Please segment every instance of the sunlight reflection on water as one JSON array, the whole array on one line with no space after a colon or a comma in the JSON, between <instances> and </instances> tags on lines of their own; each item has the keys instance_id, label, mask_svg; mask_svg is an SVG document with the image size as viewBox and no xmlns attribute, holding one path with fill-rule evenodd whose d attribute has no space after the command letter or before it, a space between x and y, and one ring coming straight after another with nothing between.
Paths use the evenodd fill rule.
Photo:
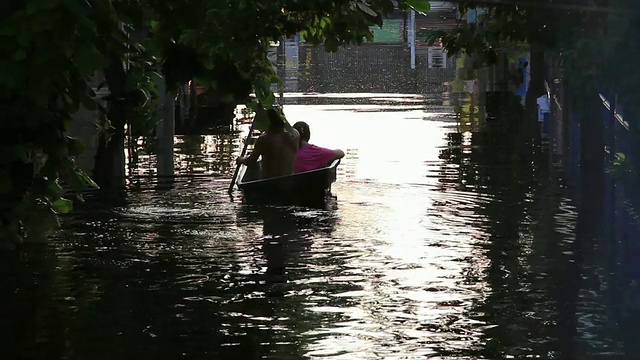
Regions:
<instances>
[{"instance_id":1,"label":"sunlight reflection on water","mask_svg":"<svg viewBox=\"0 0 640 360\"><path fill-rule=\"evenodd\" d=\"M311 126L311 143L346 150L333 191L335 204L328 209L253 206L240 203L241 195L227 196L228 178L180 177L160 188L150 179L138 179L138 186L125 194L126 204L112 209L93 204L65 220L65 228L53 243L59 257L56 302L73 294L74 315L67 315L66 305L58 305L61 318L73 324L70 336L77 344L73 350L80 357L100 351L112 358L139 356L178 357L186 354L194 358L222 356L229 350L241 358L275 358L414 359L428 357L460 359L500 358L507 354L530 356L546 354L541 338L552 336L550 332L531 332L558 312L546 280L553 268L528 236L527 227L534 226L538 203L510 199L506 183L493 184L479 173L511 176L510 170L486 167L475 157L486 149L468 133L453 142L456 124L426 110L398 104L396 111L380 111L380 105L285 105L289 121L305 120ZM559 220L545 229L553 237L569 243L576 212L570 202L562 197L562 211L551 210ZM530 220L519 222L519 214L507 214L502 204L526 204ZM207 148L216 141L205 139L200 158L215 156ZM235 140L233 149L222 149L228 161L239 151ZM527 320L529 328L514 326L515 317ZM104 347L117 340L119 347ZM526 294L526 300L512 294Z\"/></svg>"}]
</instances>

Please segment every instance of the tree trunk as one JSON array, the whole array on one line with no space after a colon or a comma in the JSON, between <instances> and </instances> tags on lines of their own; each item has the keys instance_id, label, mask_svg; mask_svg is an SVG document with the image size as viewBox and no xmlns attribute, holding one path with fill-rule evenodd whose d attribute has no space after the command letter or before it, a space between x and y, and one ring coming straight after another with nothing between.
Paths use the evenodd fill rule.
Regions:
<instances>
[{"instance_id":1,"label":"tree trunk","mask_svg":"<svg viewBox=\"0 0 640 360\"><path fill-rule=\"evenodd\" d=\"M543 44L538 42L532 42L530 45L530 81L528 86L527 97L535 104L536 99L546 93L546 89L544 84L545 56L545 49Z\"/></svg>"},{"instance_id":2,"label":"tree trunk","mask_svg":"<svg viewBox=\"0 0 640 360\"><path fill-rule=\"evenodd\" d=\"M580 186L578 215L575 232L576 236L571 246L571 252L573 256L573 262L567 264L559 273L562 279L561 283L562 287L557 289L558 293L558 302L563 310L560 314L557 326L559 330L559 343L563 357L572 359L581 358L583 354L578 353L580 348L576 340L578 321L577 316L580 291L585 288L590 288L597 277L584 265L596 256L593 251L597 246L602 229L604 215L604 170L603 166L604 152L604 132L603 121L601 116L602 104L596 95L580 97L586 99L583 104L578 103L576 107L576 114L580 119L581 135L580 150L581 154L580 165Z\"/></svg>"},{"instance_id":3,"label":"tree trunk","mask_svg":"<svg viewBox=\"0 0 640 360\"><path fill-rule=\"evenodd\" d=\"M589 97L584 97L585 101L577 106L582 114L581 119L581 125L580 164L583 174L582 179L589 179L590 183L602 184L604 180L604 124L601 116L603 104L595 94Z\"/></svg>"},{"instance_id":4,"label":"tree trunk","mask_svg":"<svg viewBox=\"0 0 640 360\"><path fill-rule=\"evenodd\" d=\"M162 99L162 103L159 109L161 120L156 126L157 150L157 175L162 177L174 175L174 161L173 157L174 153L173 148L174 144L175 126L175 107L174 98L171 92L166 92L166 87L164 83L160 85Z\"/></svg>"},{"instance_id":5,"label":"tree trunk","mask_svg":"<svg viewBox=\"0 0 640 360\"><path fill-rule=\"evenodd\" d=\"M113 132L109 138L100 135L98 147L95 158L95 163L93 173L94 179L99 186L104 189L115 189L124 185L124 146L125 134L124 127L126 123L128 108L126 97L126 79L127 75L122 62L118 57L112 54L109 58L109 62L104 71L105 78L110 92L109 101L107 107L107 115L113 128Z\"/></svg>"},{"instance_id":6,"label":"tree trunk","mask_svg":"<svg viewBox=\"0 0 640 360\"><path fill-rule=\"evenodd\" d=\"M198 104L197 91L197 87L196 80L194 79L193 78L190 84L190 109L189 118L192 120L196 118L197 116Z\"/></svg>"}]
</instances>

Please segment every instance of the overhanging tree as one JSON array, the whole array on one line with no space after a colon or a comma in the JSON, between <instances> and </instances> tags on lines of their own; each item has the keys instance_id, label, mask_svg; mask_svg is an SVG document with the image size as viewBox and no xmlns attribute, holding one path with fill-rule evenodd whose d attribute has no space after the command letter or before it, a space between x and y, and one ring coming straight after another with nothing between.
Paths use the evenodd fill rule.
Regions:
<instances>
[{"instance_id":1,"label":"overhanging tree","mask_svg":"<svg viewBox=\"0 0 640 360\"><path fill-rule=\"evenodd\" d=\"M161 67L169 91L175 91L178 86L194 79L214 92L219 100L232 106L249 101L249 95L253 90L255 97L254 106L271 107L276 100L270 86L280 81L268 56L270 44L298 33L307 41L313 44L323 44L328 51L335 51L341 45L352 43L359 44L372 38L371 25L381 25L384 17L394 9L393 1L387 0L358 1L352 0L330 1L304 1L292 0L270 1L248 1L172 0L168 1L148 0L122 4L114 3L116 11L121 14L130 32L146 34L139 41L140 48ZM94 174L100 185L109 185L122 167L122 142L124 135L124 124L130 123L131 101L127 101L130 95L139 94L138 88L119 90L120 96L113 97L122 101L111 103L115 116L111 116L113 131L112 141L99 148ZM106 72L107 80L114 79L115 75L128 76L129 72L117 62L112 62L112 66L118 66L117 72ZM413 1L400 1L428 11L429 1ZM136 83L136 81L112 81L118 84Z\"/></svg>"},{"instance_id":2,"label":"overhanging tree","mask_svg":"<svg viewBox=\"0 0 640 360\"><path fill-rule=\"evenodd\" d=\"M4 245L45 239L45 233L58 225L57 214L71 210L73 202L63 197L63 185L68 185L79 194L87 186L97 185L75 165L74 158L82 152L82 144L68 136L73 114L82 107L93 109L97 107L94 90L90 85L96 73L103 72L110 92L102 123L102 133L95 174L104 185L116 174L118 154L122 150L125 125L140 119L147 121L157 105L157 81L165 81L169 90L188 80L198 78L216 88L233 103L249 102L249 92L254 91L259 106L270 107L274 101L271 85L279 81L266 54L270 43L299 32L309 43L322 44L331 52L343 44L360 43L373 38L369 26L381 24L385 15L393 10L392 0L335 0L331 1L271 0L133 0L124 2L111 0L7 0L0 7L0 136L0 243ZM411 5L426 12L430 3L425 0L399 0L401 6Z\"/></svg>"},{"instance_id":3,"label":"overhanging tree","mask_svg":"<svg viewBox=\"0 0 640 360\"><path fill-rule=\"evenodd\" d=\"M434 31L429 33L426 40L432 42L441 41L446 49L452 54L465 53L474 58L476 67L495 64L498 60L499 53L526 46L530 55L530 80L524 108L529 115L527 125L535 124L536 98L545 93L544 80L545 52L565 53L573 48L577 36L584 39L591 38L592 34L602 28L605 17L603 12L585 12L584 7L559 6L554 8L551 3L546 6L536 6L532 1L519 5L517 0L502 3L496 2L480 7L477 1L464 1L459 4L460 10L463 14L470 10L482 9L484 14L479 17L479 25L462 24L452 31ZM597 1L599 6L604 6L608 1Z\"/></svg>"}]
</instances>

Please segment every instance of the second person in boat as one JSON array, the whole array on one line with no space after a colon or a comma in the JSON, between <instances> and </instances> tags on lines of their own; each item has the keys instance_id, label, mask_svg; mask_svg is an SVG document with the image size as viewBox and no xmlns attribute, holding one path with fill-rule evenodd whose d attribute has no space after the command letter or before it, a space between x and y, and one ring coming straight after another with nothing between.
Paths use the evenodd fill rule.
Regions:
<instances>
[{"instance_id":1,"label":"second person in boat","mask_svg":"<svg viewBox=\"0 0 640 360\"><path fill-rule=\"evenodd\" d=\"M294 124L293 127L299 134L300 138L300 142L294 165L294 172L297 173L319 169L327 166L335 160L343 158L345 154L341 149L329 149L314 145L309 143L310 137L310 130L309 126L306 122L300 121Z\"/></svg>"}]
</instances>

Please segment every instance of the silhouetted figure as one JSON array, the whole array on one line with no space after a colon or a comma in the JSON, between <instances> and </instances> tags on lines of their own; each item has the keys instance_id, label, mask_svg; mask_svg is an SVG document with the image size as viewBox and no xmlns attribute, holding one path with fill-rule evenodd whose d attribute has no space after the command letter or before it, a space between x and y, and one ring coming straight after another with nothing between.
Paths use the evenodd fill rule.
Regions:
<instances>
[{"instance_id":1,"label":"silhouetted figure","mask_svg":"<svg viewBox=\"0 0 640 360\"><path fill-rule=\"evenodd\" d=\"M262 157L262 178L291 175L294 171L294 164L299 145L299 133L294 128L290 134L285 129L286 121L275 108L267 110L267 116L269 120L269 126L266 132L258 138L251 154L245 157L240 157L235 161L239 164L249 165L256 162L261 155Z\"/></svg>"}]
</instances>

